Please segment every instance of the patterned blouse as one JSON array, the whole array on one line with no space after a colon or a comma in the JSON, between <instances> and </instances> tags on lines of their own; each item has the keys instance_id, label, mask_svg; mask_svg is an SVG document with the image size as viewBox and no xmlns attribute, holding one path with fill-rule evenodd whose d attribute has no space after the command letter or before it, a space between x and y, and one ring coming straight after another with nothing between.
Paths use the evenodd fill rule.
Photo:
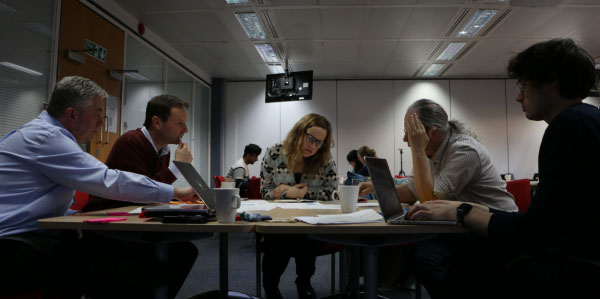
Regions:
<instances>
[{"instance_id":1,"label":"patterned blouse","mask_svg":"<svg viewBox=\"0 0 600 299\"><path fill-rule=\"evenodd\" d=\"M268 148L261 164L261 187L260 191L264 200L271 200L275 199L273 195L274 189L281 184L292 186L296 185L296 181L293 173L289 171L286 162L286 157L283 153L283 144L277 144ZM308 177L305 175L301 175L300 183L306 183L308 186L308 190L305 196L306 199L325 201L331 200L332 192L336 190L338 180L337 173L337 168L331 152L329 161L323 168L322 174L318 174L312 177Z\"/></svg>"}]
</instances>

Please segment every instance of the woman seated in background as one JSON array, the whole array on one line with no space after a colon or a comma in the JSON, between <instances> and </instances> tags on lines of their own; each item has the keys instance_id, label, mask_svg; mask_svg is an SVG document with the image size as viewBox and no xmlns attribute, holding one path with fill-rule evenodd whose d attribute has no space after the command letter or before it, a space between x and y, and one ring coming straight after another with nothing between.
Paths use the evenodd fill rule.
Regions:
<instances>
[{"instance_id":1,"label":"woman seated in background","mask_svg":"<svg viewBox=\"0 0 600 299\"><path fill-rule=\"evenodd\" d=\"M347 155L347 160L350 165L353 169L352 171L355 173L357 173L362 169L363 165L359 159L357 150L353 149Z\"/></svg>"},{"instance_id":2,"label":"woman seated in background","mask_svg":"<svg viewBox=\"0 0 600 299\"><path fill-rule=\"evenodd\" d=\"M365 176L369 176L369 172L366 164L365 157L377 157L376 155L376 151L367 146L361 146L358 150L358 157L359 161L363 164L363 167L356 173Z\"/></svg>"},{"instance_id":3,"label":"woman seated in background","mask_svg":"<svg viewBox=\"0 0 600 299\"><path fill-rule=\"evenodd\" d=\"M263 199L268 200L291 198L301 198L319 200L331 200L331 195L337 184L337 168L330 150L333 145L333 140L330 121L318 114L308 114L298 121L291 130L282 144L277 144L267 149L263 159L261 171L261 192ZM295 258L297 275L296 282L299 298L316 298L315 292L311 285L310 280L315 271L316 254L323 244L310 239L305 235L264 235L263 278L263 286L265 290L266 298L282 298L278 288L280 277L284 272L291 257Z\"/></svg>"}]
</instances>

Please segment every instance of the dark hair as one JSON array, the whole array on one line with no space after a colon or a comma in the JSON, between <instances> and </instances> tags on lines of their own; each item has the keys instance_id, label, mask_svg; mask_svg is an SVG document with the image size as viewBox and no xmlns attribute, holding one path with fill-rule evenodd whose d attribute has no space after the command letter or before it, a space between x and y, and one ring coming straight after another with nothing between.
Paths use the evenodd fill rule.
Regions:
<instances>
[{"instance_id":1,"label":"dark hair","mask_svg":"<svg viewBox=\"0 0 600 299\"><path fill-rule=\"evenodd\" d=\"M147 104L145 120L144 125L147 129L151 128L153 116L158 116L162 121L166 122L171 112L171 108L175 107L189 109L189 104L183 100L177 97L170 95L165 94L153 97Z\"/></svg>"},{"instance_id":2,"label":"dark hair","mask_svg":"<svg viewBox=\"0 0 600 299\"><path fill-rule=\"evenodd\" d=\"M257 145L255 144L249 144L245 147L243 157L244 157L249 154L261 155L260 154L262 149Z\"/></svg>"},{"instance_id":3,"label":"dark hair","mask_svg":"<svg viewBox=\"0 0 600 299\"><path fill-rule=\"evenodd\" d=\"M351 150L347 155L347 161L350 162L354 162L355 164L354 168L354 172L356 172L361 169L363 165L359 159L358 158L358 151L354 149L355 150Z\"/></svg>"},{"instance_id":4,"label":"dark hair","mask_svg":"<svg viewBox=\"0 0 600 299\"><path fill-rule=\"evenodd\" d=\"M596 79L593 59L585 50L575 44L572 39L553 39L548 41L537 43L513 57L508 64L507 70L510 77L525 81L537 87L550 83L557 82L560 95L565 98L571 99L574 98L581 99L586 98Z\"/></svg>"},{"instance_id":5,"label":"dark hair","mask_svg":"<svg viewBox=\"0 0 600 299\"><path fill-rule=\"evenodd\" d=\"M107 98L107 93L98 85L89 79L77 76L69 76L62 79L57 83L52 93L47 109L48 114L56 118L63 116L67 107L73 107L78 113L89 106L90 106L94 97Z\"/></svg>"}]
</instances>

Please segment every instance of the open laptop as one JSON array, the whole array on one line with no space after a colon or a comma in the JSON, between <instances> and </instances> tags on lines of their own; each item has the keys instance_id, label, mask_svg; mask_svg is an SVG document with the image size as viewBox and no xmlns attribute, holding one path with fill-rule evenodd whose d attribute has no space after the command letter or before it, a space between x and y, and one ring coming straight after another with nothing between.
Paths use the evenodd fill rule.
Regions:
<instances>
[{"instance_id":1,"label":"open laptop","mask_svg":"<svg viewBox=\"0 0 600 299\"><path fill-rule=\"evenodd\" d=\"M366 163L384 219L389 224L431 224L456 225L456 221L432 221L410 220L404 220L405 214L397 194L393 178L388 165L386 159L370 157L365 157Z\"/></svg>"},{"instance_id":2,"label":"open laptop","mask_svg":"<svg viewBox=\"0 0 600 299\"><path fill-rule=\"evenodd\" d=\"M155 217L170 215L203 215L212 216L214 212L216 201L215 203L214 195L211 189L206 183L195 169L192 164L178 161L172 161L179 170L182 175L196 193L203 201L208 209L204 208L204 205L190 204L172 205L166 204L141 208L148 216Z\"/></svg>"}]
</instances>

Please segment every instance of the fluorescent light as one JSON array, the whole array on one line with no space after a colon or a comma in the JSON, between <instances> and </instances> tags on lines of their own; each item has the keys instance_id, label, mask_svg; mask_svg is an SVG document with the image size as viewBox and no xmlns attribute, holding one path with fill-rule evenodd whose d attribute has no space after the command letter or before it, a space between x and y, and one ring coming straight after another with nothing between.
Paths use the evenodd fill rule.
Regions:
<instances>
[{"instance_id":1,"label":"fluorescent light","mask_svg":"<svg viewBox=\"0 0 600 299\"><path fill-rule=\"evenodd\" d=\"M462 49L466 44L466 42L450 42L442 52L437 58L436 60L452 60L454 56L462 50Z\"/></svg>"},{"instance_id":2,"label":"fluorescent light","mask_svg":"<svg viewBox=\"0 0 600 299\"><path fill-rule=\"evenodd\" d=\"M250 39L266 39L266 35L261 25L256 13L235 13L236 17L239 22L242 26Z\"/></svg>"},{"instance_id":3,"label":"fluorescent light","mask_svg":"<svg viewBox=\"0 0 600 299\"><path fill-rule=\"evenodd\" d=\"M277 74L284 73L284 70L282 66L278 64L269 64L267 65L272 74Z\"/></svg>"},{"instance_id":4,"label":"fluorescent light","mask_svg":"<svg viewBox=\"0 0 600 299\"><path fill-rule=\"evenodd\" d=\"M226 0L227 4L232 5L249 5L249 1L251 0Z\"/></svg>"},{"instance_id":5,"label":"fluorescent light","mask_svg":"<svg viewBox=\"0 0 600 299\"><path fill-rule=\"evenodd\" d=\"M438 75L443 68L444 68L445 64L431 64L428 69L424 72L423 76L428 77L430 77Z\"/></svg>"},{"instance_id":6,"label":"fluorescent light","mask_svg":"<svg viewBox=\"0 0 600 299\"><path fill-rule=\"evenodd\" d=\"M280 62L278 57L277 56L277 55L270 44L256 44L255 47L261 56L264 61L268 63L276 63Z\"/></svg>"},{"instance_id":7,"label":"fluorescent light","mask_svg":"<svg viewBox=\"0 0 600 299\"><path fill-rule=\"evenodd\" d=\"M137 72L123 72L124 75L129 78L132 79L140 81L151 81L149 78Z\"/></svg>"},{"instance_id":8,"label":"fluorescent light","mask_svg":"<svg viewBox=\"0 0 600 299\"><path fill-rule=\"evenodd\" d=\"M496 9L479 9L475 13L464 27L458 32L457 37L472 37L476 35L478 31L486 25L486 23L499 11Z\"/></svg>"},{"instance_id":9,"label":"fluorescent light","mask_svg":"<svg viewBox=\"0 0 600 299\"><path fill-rule=\"evenodd\" d=\"M0 65L2 65L28 74L38 76L43 76L43 73L24 67L10 62L4 61L2 62L0 62Z\"/></svg>"}]
</instances>

